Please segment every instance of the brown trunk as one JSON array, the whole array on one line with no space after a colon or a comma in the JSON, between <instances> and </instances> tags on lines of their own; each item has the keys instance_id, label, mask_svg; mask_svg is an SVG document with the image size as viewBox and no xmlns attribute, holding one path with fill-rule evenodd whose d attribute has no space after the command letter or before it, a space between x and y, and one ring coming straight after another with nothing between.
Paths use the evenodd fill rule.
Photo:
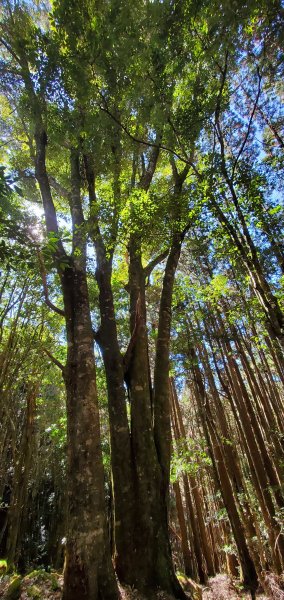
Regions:
<instances>
[{"instance_id":1,"label":"brown trunk","mask_svg":"<svg viewBox=\"0 0 284 600\"><path fill-rule=\"evenodd\" d=\"M257 587L257 574L246 542L244 530L238 513L232 487L228 476L220 445L214 433L213 427L208 422L208 432L212 440L212 449L214 457L214 462L218 475L223 499L228 515L237 547L240 564L242 572L242 578L244 585L255 591Z\"/></svg>"},{"instance_id":2,"label":"brown trunk","mask_svg":"<svg viewBox=\"0 0 284 600\"><path fill-rule=\"evenodd\" d=\"M184 594L174 572L168 530L168 495L170 439L168 372L169 357L168 359L169 338L162 351L157 350L156 358L160 351L163 356L159 359L166 368L163 381L158 383L162 393L157 390L163 418L167 427L165 432L166 445L159 438L159 432L154 439L153 415L154 409L148 349L148 340L146 318L145 280L147 271L143 268L141 244L138 233L131 233L129 244L129 282L128 287L130 295L130 328L131 338L126 358L126 369L125 378L129 391L131 411L131 439L133 462L135 470L135 523L134 538L137 542L135 555L132 560L132 570L130 583L146 590L158 586L179 598L183 598ZM160 312L159 323L159 331L167 330L165 335L169 337L171 293L178 256L175 251L169 258L168 270L163 283L162 301L166 304ZM159 151L158 147L152 151L147 168L144 172L139 184L142 189L148 190L155 170Z\"/></svg>"},{"instance_id":3,"label":"brown trunk","mask_svg":"<svg viewBox=\"0 0 284 600\"><path fill-rule=\"evenodd\" d=\"M278 477L277 470L268 452L256 417L254 408L251 402L238 365L234 357L234 352L230 342L227 337L225 328L220 313L217 318L222 332L223 344L227 358L227 361L230 373L231 383L233 387L237 407L238 405L239 414L243 416L243 426L245 430L248 441L254 456L257 457L257 462L259 466L259 470L263 476L263 483L267 474L268 482L272 487L277 504L281 509L283 506L283 497L280 490L280 481Z\"/></svg>"},{"instance_id":4,"label":"brown trunk","mask_svg":"<svg viewBox=\"0 0 284 600\"><path fill-rule=\"evenodd\" d=\"M190 487L189 479L185 473L183 476L183 483L185 498L188 520L192 533L192 545L193 553L196 563L195 573L192 577L203 583L207 582L207 576L202 553L202 544L199 530L194 508L192 496L192 491ZM181 435L178 423L176 408L173 392L173 382L171 379L170 385L171 389L172 411L172 421L175 439L176 443L180 441ZM186 446L185 434L183 438L185 446Z\"/></svg>"},{"instance_id":5,"label":"brown trunk","mask_svg":"<svg viewBox=\"0 0 284 600\"><path fill-rule=\"evenodd\" d=\"M10 571L17 565L21 549L22 535L22 525L26 511L26 507L28 487L28 479L32 463L35 421L36 401L38 390L38 385L30 387L27 392L25 423L15 469L15 476L13 482L12 499L8 514L8 528L9 532L7 542L7 561Z\"/></svg>"},{"instance_id":6,"label":"brown trunk","mask_svg":"<svg viewBox=\"0 0 284 600\"><path fill-rule=\"evenodd\" d=\"M267 336L265 339L268 347L269 349L275 365L277 372L282 383L284 386L284 363L282 354L279 353L279 349L276 344L273 344L273 343L269 337Z\"/></svg>"},{"instance_id":7,"label":"brown trunk","mask_svg":"<svg viewBox=\"0 0 284 600\"><path fill-rule=\"evenodd\" d=\"M275 396L274 382L271 382L271 375L269 366L267 360L263 361L263 357L261 353L261 359L264 364L264 372L269 376L265 379L262 371L258 366L253 352L249 344L243 336L241 340L238 344L241 360L245 362L245 367L250 377L253 386L260 399L268 419L269 424L273 431L279 429L280 432L283 431L283 412L281 400L278 394ZM251 365L248 359L247 354L251 361ZM242 344L244 345L245 351L244 350Z\"/></svg>"},{"instance_id":8,"label":"brown trunk","mask_svg":"<svg viewBox=\"0 0 284 600\"><path fill-rule=\"evenodd\" d=\"M193 496L196 515L196 519L195 517L193 508L189 511L192 515L193 521L192 525L194 533L195 546L195 550L198 567L200 582L204 584L207 580L207 575L212 576L215 574L214 567L207 536L202 509L202 500L200 496L198 482L192 474L190 477L184 476L184 483L187 501L191 503L191 496ZM188 450L186 442L186 434L177 395L173 379L170 382L172 397L174 422L176 420L176 438L178 439L183 438L185 446ZM204 567L202 553L206 563L207 569Z\"/></svg>"},{"instance_id":9,"label":"brown trunk","mask_svg":"<svg viewBox=\"0 0 284 600\"><path fill-rule=\"evenodd\" d=\"M202 491L203 501L205 508L205 513L209 519L209 521L206 526L210 543L208 547L208 551L213 560L214 570L214 574L219 573L221 570L219 555L219 549L220 545L219 534L216 527L213 523L211 512L207 498L207 494L210 494L211 486L212 482L211 478L202 482ZM214 504L214 514L218 513ZM213 489L212 494L213 496Z\"/></svg>"},{"instance_id":10,"label":"brown trunk","mask_svg":"<svg viewBox=\"0 0 284 600\"><path fill-rule=\"evenodd\" d=\"M253 433L248 421L248 416L245 410L239 403L241 396L234 386L235 376L233 378L222 353L225 370L230 385L231 391L225 384L218 369L217 370L222 385L228 397L241 437L243 447L245 451L250 468L251 476L254 486L261 508L263 516L268 532L270 543L270 548L274 566L277 571L281 570L281 563L277 549L282 553L278 543L282 544L281 540L276 532L277 527L274 521L275 511L269 489L265 468L262 462Z\"/></svg>"},{"instance_id":11,"label":"brown trunk","mask_svg":"<svg viewBox=\"0 0 284 600\"><path fill-rule=\"evenodd\" d=\"M67 395L67 496L68 500L66 553L65 560L63 600L98 600L102 598L113 600L119 596L111 561L105 508L104 489L104 478L100 439L100 431L93 344L93 334L90 314L86 270L86 236L80 192L80 178L79 155L77 150L71 150L71 192L69 200L73 235L71 257L67 257L59 235L56 213L51 194L45 163L45 157L47 137L39 116L36 125L36 176L40 187L44 208L47 231L59 238L54 255L60 277L64 303L64 310L68 347L66 366L63 371Z\"/></svg>"},{"instance_id":12,"label":"brown trunk","mask_svg":"<svg viewBox=\"0 0 284 600\"><path fill-rule=\"evenodd\" d=\"M192 564L191 555L188 542L187 530L186 525L181 493L179 483L175 482L173 486L175 494L177 511L181 540L182 551L184 566L184 571L187 576L192 578L194 575L192 568Z\"/></svg>"},{"instance_id":13,"label":"brown trunk","mask_svg":"<svg viewBox=\"0 0 284 600\"><path fill-rule=\"evenodd\" d=\"M173 289L176 271L178 264L185 232L177 229L173 234L169 253L167 259L163 280L159 311L158 332L156 346L156 354L154 374L154 435L158 456L159 463L162 471L162 482L163 488L162 492L167 502L167 497L169 485L171 449L171 412L170 403L169 376L170 361L169 359L172 313L172 305ZM182 172L178 173L174 160L172 158L172 167L174 183L174 219L178 225L180 218L180 198L183 184L187 176L189 169L187 165Z\"/></svg>"},{"instance_id":14,"label":"brown trunk","mask_svg":"<svg viewBox=\"0 0 284 600\"><path fill-rule=\"evenodd\" d=\"M261 427L261 433L267 446L271 452L274 465L278 475L279 480L281 480L283 473L284 458L283 447L279 438L278 425L269 402L269 398L261 391L254 373L245 355L240 347L238 345L240 359L242 364L256 409L256 415Z\"/></svg>"},{"instance_id":15,"label":"brown trunk","mask_svg":"<svg viewBox=\"0 0 284 600\"><path fill-rule=\"evenodd\" d=\"M156 356L154 378L154 432L155 442L158 454L158 459L161 466L165 500L167 497L169 484L171 449L171 420L170 401L169 378L169 354L171 323L171 312L173 288L176 272L181 250L182 236L175 233L172 243L165 269L159 312L159 320L157 341L156 348Z\"/></svg>"},{"instance_id":16,"label":"brown trunk","mask_svg":"<svg viewBox=\"0 0 284 600\"><path fill-rule=\"evenodd\" d=\"M240 409L240 414L247 415L247 418L244 418L244 427L247 433L247 437L251 443L251 448L254 443L254 435L258 445L258 449L255 443L253 450L255 456L258 456L258 462L262 460L261 464L266 466L263 469L267 474L269 484L271 485L274 492L275 499L280 509L283 508L283 498L280 489L280 481L270 456L265 445L255 414L253 406L252 406L238 367L236 361L230 355L228 358L228 362L230 366L232 379L236 392L236 397L238 398Z\"/></svg>"},{"instance_id":17,"label":"brown trunk","mask_svg":"<svg viewBox=\"0 0 284 600\"><path fill-rule=\"evenodd\" d=\"M234 174L236 163L231 172L228 167L225 141L220 121L220 103L226 79L227 64L222 76L219 98L215 113L217 137L220 145L221 158L220 169L225 181L233 203L238 221L235 225L222 210L212 194L211 203L215 210L218 218L221 224L227 231L232 241L236 246L250 277L255 295L257 297L266 317L266 323L269 334L280 346L279 353L283 362L284 336L284 316L277 298L273 293L264 273L255 244L250 234L249 228L239 200L234 181Z\"/></svg>"},{"instance_id":18,"label":"brown trunk","mask_svg":"<svg viewBox=\"0 0 284 600\"><path fill-rule=\"evenodd\" d=\"M223 454L229 476L235 492L235 497L238 509L242 517L248 543L258 574L262 573L258 558L258 551L256 550L252 541L256 536L255 520L248 500L248 496L236 450L231 443L232 435L229 429L224 408L218 393L213 375L211 370L205 345L202 349L200 346L200 354L202 358L205 372L215 407L222 440L223 440ZM242 498L242 502L239 502L239 497L240 493Z\"/></svg>"},{"instance_id":19,"label":"brown trunk","mask_svg":"<svg viewBox=\"0 0 284 600\"><path fill-rule=\"evenodd\" d=\"M68 507L66 552L64 574L63 600L87 600L103 598L117 599L117 590L111 563L107 524L105 514L104 481L100 441L99 418L97 399L94 357L93 352L93 336L90 318L86 280L85 274L77 270L65 269L63 276L63 287L68 343L68 353L64 376L67 393L67 473Z\"/></svg>"},{"instance_id":20,"label":"brown trunk","mask_svg":"<svg viewBox=\"0 0 284 600\"><path fill-rule=\"evenodd\" d=\"M232 182L228 181L228 176L224 170L225 177L228 184L240 223L240 227L234 226L223 211L214 197L211 197L211 204L221 224L227 231L232 241L236 246L249 275L255 295L257 297L266 317L266 324L268 333L273 339L278 341L283 351L284 337L284 317L277 299L273 293L264 275L258 256L256 248L250 234L239 204Z\"/></svg>"},{"instance_id":21,"label":"brown trunk","mask_svg":"<svg viewBox=\"0 0 284 600\"><path fill-rule=\"evenodd\" d=\"M217 478L220 482L220 488L225 506L228 514L238 551L239 559L242 571L242 577L245 585L253 591L257 588L257 576L254 564L248 549L242 524L240 518L236 505L232 486L227 471L220 442L217 436L209 406L196 355L192 348L192 355L194 367L194 387L195 397L198 405L200 417L202 420L203 428L211 450L211 457Z\"/></svg>"},{"instance_id":22,"label":"brown trunk","mask_svg":"<svg viewBox=\"0 0 284 600\"><path fill-rule=\"evenodd\" d=\"M237 578L239 577L238 566L238 561L236 556L233 552L228 549L225 553L226 557L226 563L228 575L233 578ZM228 523L224 522L223 524L224 542L225 546L230 546L230 529Z\"/></svg>"},{"instance_id":23,"label":"brown trunk","mask_svg":"<svg viewBox=\"0 0 284 600\"><path fill-rule=\"evenodd\" d=\"M135 468L135 493L136 497L135 538L138 542L136 554L132 561L132 584L144 588L154 588L158 586L173 593L178 597L182 597L183 593L175 577L172 563L168 532L167 499L163 483L161 467L158 460L154 437L152 417L152 394L148 353L148 344L146 324L145 289L145 280L139 253L131 246L130 251L131 260L130 267L131 315L132 335L136 335L127 372L131 406L131 434L133 461Z\"/></svg>"},{"instance_id":24,"label":"brown trunk","mask_svg":"<svg viewBox=\"0 0 284 600\"><path fill-rule=\"evenodd\" d=\"M137 551L137 539L134 534L134 522L135 514L134 509L136 502L134 491L134 472L132 460L130 433L127 416L124 380L124 370L123 357L120 351L118 339L112 287L111 283L113 251L107 250L99 226L96 210L96 204L94 168L91 157L85 156L85 167L89 193L91 234L96 252L96 280L99 288L100 326L95 336L102 353L106 376L108 400L111 452L111 464L113 489L114 529L114 556L117 575L121 581L130 582L133 574L132 558Z\"/></svg>"}]
</instances>

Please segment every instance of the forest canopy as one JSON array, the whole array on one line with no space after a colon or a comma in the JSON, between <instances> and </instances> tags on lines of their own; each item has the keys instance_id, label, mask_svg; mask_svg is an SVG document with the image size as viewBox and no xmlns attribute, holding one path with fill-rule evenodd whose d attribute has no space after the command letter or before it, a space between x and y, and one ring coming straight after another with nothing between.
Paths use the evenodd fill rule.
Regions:
<instances>
[{"instance_id":1,"label":"forest canopy","mask_svg":"<svg viewBox=\"0 0 284 600\"><path fill-rule=\"evenodd\" d=\"M62 600L115 600L132 588L149 599L160 593L172 598L200 598L209 580L224 572L253 597L283 599L284 533L283 527L284 411L284 329L283 152L284 144L283 77L284 9L282 0L131 0L52 0L2 0L0 34L0 392L0 594L5 598L24 598L27 573L38 573L61 596L61 574L63 570Z\"/></svg>"}]
</instances>

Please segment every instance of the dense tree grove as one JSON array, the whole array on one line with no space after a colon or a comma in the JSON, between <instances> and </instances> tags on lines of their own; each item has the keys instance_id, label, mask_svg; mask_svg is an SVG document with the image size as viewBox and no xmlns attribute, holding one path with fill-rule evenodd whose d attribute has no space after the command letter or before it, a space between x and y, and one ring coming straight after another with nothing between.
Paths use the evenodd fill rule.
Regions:
<instances>
[{"instance_id":1,"label":"dense tree grove","mask_svg":"<svg viewBox=\"0 0 284 600\"><path fill-rule=\"evenodd\" d=\"M0 557L8 572L27 573L33 569L64 570L63 600L118 600L121 586L132 586L149 599L158 589L174 598L189 598L219 572L237 578L254 599L261 588L269 598L283 598L284 536L284 333L283 150L284 145L283 76L284 12L282 0L132 0L50 0L2 0L0 35L0 108L1 112L0 239Z\"/></svg>"}]
</instances>

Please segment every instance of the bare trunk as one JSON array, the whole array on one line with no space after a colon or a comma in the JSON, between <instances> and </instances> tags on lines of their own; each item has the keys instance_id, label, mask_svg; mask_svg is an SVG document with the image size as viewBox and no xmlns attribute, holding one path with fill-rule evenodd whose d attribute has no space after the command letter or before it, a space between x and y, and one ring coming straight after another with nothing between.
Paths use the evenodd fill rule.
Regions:
<instances>
[{"instance_id":1,"label":"bare trunk","mask_svg":"<svg viewBox=\"0 0 284 600\"><path fill-rule=\"evenodd\" d=\"M178 482L174 482L173 486L175 494L177 511L179 526L180 530L182 551L184 566L185 574L189 577L194 577L192 567L191 553L190 552L188 541L187 531L185 518L180 487Z\"/></svg>"},{"instance_id":2,"label":"bare trunk","mask_svg":"<svg viewBox=\"0 0 284 600\"><path fill-rule=\"evenodd\" d=\"M102 353L106 376L108 400L111 452L111 462L113 493L114 556L117 575L121 581L130 582L133 573L132 564L132 557L136 552L137 541L134 535L135 504L134 483L134 471L131 448L130 430L127 417L125 388L124 383L124 368L123 357L120 351L118 339L111 278L113 254L112 250L107 252L99 226L96 210L95 182L94 169L91 157L85 156L85 167L88 184L90 207L91 234L96 253L96 280L99 288L100 326L95 336Z\"/></svg>"},{"instance_id":3,"label":"bare trunk","mask_svg":"<svg viewBox=\"0 0 284 600\"><path fill-rule=\"evenodd\" d=\"M10 569L12 569L17 565L21 549L22 535L22 525L25 517L29 476L32 463L34 435L36 402L38 386L33 386L27 391L25 423L18 455L13 483L12 498L8 513L8 528L7 551L7 562Z\"/></svg>"},{"instance_id":4,"label":"bare trunk","mask_svg":"<svg viewBox=\"0 0 284 600\"><path fill-rule=\"evenodd\" d=\"M258 582L256 570L247 545L244 531L236 505L232 486L227 471L222 450L213 422L212 416L208 405L208 401L194 350L192 348L192 355L194 362L194 387L196 400L198 404L200 416L209 445L211 449L211 456L213 464L217 477L220 482L220 488L225 506L227 511L236 543L241 567L243 580L245 585L255 592Z\"/></svg>"},{"instance_id":5,"label":"bare trunk","mask_svg":"<svg viewBox=\"0 0 284 600\"><path fill-rule=\"evenodd\" d=\"M56 213L51 194L45 163L46 142L47 138L41 122L36 123L36 173L43 201L47 230L59 238L54 256L57 266L62 288L68 348L66 365L63 372L67 395L67 497L68 501L66 554L65 559L63 600L87 600L116 599L119 595L112 565L109 545L104 494L104 478L100 439L100 431L93 344L93 336L89 304L86 270L86 234L84 228L84 219L80 194L80 178L79 155L77 149L72 149L70 158L71 172L71 192L69 200L73 235L71 257L67 257L59 233Z\"/></svg>"}]
</instances>

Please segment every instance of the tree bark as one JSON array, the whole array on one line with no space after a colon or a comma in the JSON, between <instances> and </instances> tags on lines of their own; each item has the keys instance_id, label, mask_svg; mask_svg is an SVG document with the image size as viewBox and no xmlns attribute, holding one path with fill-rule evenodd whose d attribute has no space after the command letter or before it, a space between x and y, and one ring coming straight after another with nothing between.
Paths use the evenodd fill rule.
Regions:
<instances>
[{"instance_id":1,"label":"tree bark","mask_svg":"<svg viewBox=\"0 0 284 600\"><path fill-rule=\"evenodd\" d=\"M28 487L28 482L32 461L35 423L36 401L38 390L38 385L28 387L30 388L27 390L26 405L25 423L15 469L15 475L13 480L12 497L8 513L8 528L7 551L7 562L9 570L13 570L17 565L20 554L23 531L22 526L26 510Z\"/></svg>"},{"instance_id":2,"label":"tree bark","mask_svg":"<svg viewBox=\"0 0 284 600\"><path fill-rule=\"evenodd\" d=\"M122 582L131 582L133 577L132 558L136 554L139 541L134 534L135 509L136 501L134 487L134 470L131 446L130 430L127 417L123 359L119 345L111 279L112 271L113 249L107 252L99 225L96 208L95 179L93 161L92 156L84 157L90 205L90 234L93 241L96 253L96 279L99 291L100 325L95 338L101 350L105 369L107 386L111 453L111 463L113 490L114 514L114 557L117 575Z\"/></svg>"},{"instance_id":3,"label":"tree bark","mask_svg":"<svg viewBox=\"0 0 284 600\"><path fill-rule=\"evenodd\" d=\"M80 180L79 153L76 149L70 150L71 180L70 209L73 233L71 257L67 257L60 237L55 210L49 185L45 162L47 136L40 121L36 126L36 174L43 201L47 231L57 234L58 241L54 257L56 262L62 289L68 349L64 377L67 395L67 495L68 501L66 554L65 558L63 600L74 600L80 598L84 600L116 599L119 595L110 556L104 496L104 478L100 440L100 431L93 344L93 334L90 314L86 270L86 234L84 230L84 219L80 194Z\"/></svg>"},{"instance_id":4,"label":"tree bark","mask_svg":"<svg viewBox=\"0 0 284 600\"><path fill-rule=\"evenodd\" d=\"M192 348L192 352L194 379L194 387L196 400L199 408L199 412L211 452L212 461L217 477L220 482L220 488L225 506L227 511L236 543L242 572L243 582L253 593L257 589L258 581L256 570L248 549L243 528L236 505L233 491L224 460L222 449L213 424L212 416L209 411L209 406L195 351Z\"/></svg>"},{"instance_id":5,"label":"tree bark","mask_svg":"<svg viewBox=\"0 0 284 600\"><path fill-rule=\"evenodd\" d=\"M133 461L135 468L135 492L139 509L136 514L135 538L139 540L139 546L132 563L133 577L145 589L158 586L179 598L183 598L184 594L174 572L171 554L168 529L168 494L170 439L170 421L168 379L171 294L175 272L180 250L181 239L169 257L168 270L164 278L159 321L160 341L157 347L156 360L165 366L164 378L157 388L158 399L166 425L166 442L161 451L160 431L155 437L153 418L155 412L150 370L146 316L145 271L142 264L142 252L139 234L135 233L130 234L129 249L129 282L128 287L130 295L130 328L132 343L126 366L126 381L129 389L131 412L131 438ZM139 186L147 192L156 167L159 152L159 148L154 148L149 159L148 168L143 172ZM161 342L165 343L163 357L158 356ZM145 554L145 546L150 550ZM166 332L162 335L164 327Z\"/></svg>"}]
</instances>

